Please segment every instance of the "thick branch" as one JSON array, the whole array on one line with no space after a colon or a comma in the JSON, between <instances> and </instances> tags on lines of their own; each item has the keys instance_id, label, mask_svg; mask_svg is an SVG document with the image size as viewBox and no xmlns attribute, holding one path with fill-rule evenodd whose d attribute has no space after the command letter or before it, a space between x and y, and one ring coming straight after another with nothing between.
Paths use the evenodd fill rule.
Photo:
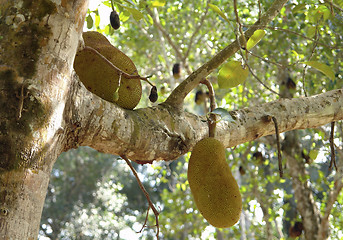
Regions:
<instances>
[{"instance_id":1,"label":"thick branch","mask_svg":"<svg viewBox=\"0 0 343 240\"><path fill-rule=\"evenodd\" d=\"M119 155L124 155L133 160L146 162L156 160L173 160L191 150L197 141L208 135L208 129L206 119L181 110L177 107L173 107L167 104L161 104L155 107L133 110L125 110L101 99L88 91L75 80L76 96L71 96L71 103L74 109L65 112L65 119L73 119L69 126L79 126L76 130L71 128L67 139L69 142L66 148L77 147L75 141L80 145L86 145L103 152ZM268 135L275 133L274 123L265 116L273 116L277 119L280 133L296 129L314 128L331 122L343 119L343 90L339 89L311 97L292 99L284 99L249 108L238 110L231 112L236 121L232 123L222 121L217 124L216 136L223 142L226 147L230 147Z\"/></svg>"},{"instance_id":2,"label":"thick branch","mask_svg":"<svg viewBox=\"0 0 343 240\"><path fill-rule=\"evenodd\" d=\"M217 68L222 64L230 57L239 50L240 43L236 40L222 50L209 61L203 65L195 71L173 91L166 101L169 104L175 106L182 106L183 101L189 92L197 86L202 79L208 76L211 72ZM244 35L247 41L257 29L262 29L272 20L273 20L287 1L288 0L275 0L273 4L259 20L246 31Z\"/></svg>"}]
</instances>

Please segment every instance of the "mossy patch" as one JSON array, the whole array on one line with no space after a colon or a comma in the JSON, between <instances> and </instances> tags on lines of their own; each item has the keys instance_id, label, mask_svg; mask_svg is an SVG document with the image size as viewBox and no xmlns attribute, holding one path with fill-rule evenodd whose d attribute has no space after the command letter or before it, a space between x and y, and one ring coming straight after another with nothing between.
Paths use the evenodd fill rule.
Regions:
<instances>
[{"instance_id":1,"label":"mossy patch","mask_svg":"<svg viewBox=\"0 0 343 240\"><path fill-rule=\"evenodd\" d=\"M48 15L50 15L56 12L57 11L56 4L49 0L31 1L33 0L25 0L23 6L24 9L29 9L34 17L40 20L44 17Z\"/></svg>"},{"instance_id":2,"label":"mossy patch","mask_svg":"<svg viewBox=\"0 0 343 240\"><path fill-rule=\"evenodd\" d=\"M36 72L36 63L39 57L41 48L47 44L47 41L51 35L51 30L47 23L42 21L42 18L57 11L56 4L48 0L33 1L25 0L22 9L10 8L6 9L4 19L13 17L19 14L23 15L25 20L16 26L5 21L0 21L0 45L3 50L1 53L2 57L0 61L0 64L4 64L12 66L16 68L20 76L27 78L31 78Z\"/></svg>"},{"instance_id":3,"label":"mossy patch","mask_svg":"<svg viewBox=\"0 0 343 240\"><path fill-rule=\"evenodd\" d=\"M30 146L34 140L33 133L41 129L50 113L50 107L40 102L30 91L30 90L26 84L21 82L22 79L20 78L14 69L7 66L0 66L0 132L0 168L10 170L33 165L30 158L22 156L29 156L25 149L30 149Z\"/></svg>"}]
</instances>

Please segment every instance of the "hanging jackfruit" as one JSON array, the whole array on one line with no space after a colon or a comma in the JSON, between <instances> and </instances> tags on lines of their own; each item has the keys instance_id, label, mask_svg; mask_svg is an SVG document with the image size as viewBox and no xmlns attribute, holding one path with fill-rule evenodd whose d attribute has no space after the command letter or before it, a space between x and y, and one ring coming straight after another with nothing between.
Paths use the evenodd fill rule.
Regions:
<instances>
[{"instance_id":1,"label":"hanging jackfruit","mask_svg":"<svg viewBox=\"0 0 343 240\"><path fill-rule=\"evenodd\" d=\"M119 71L111 67L108 63L92 50L85 48L78 52L75 57L74 64L74 68L80 79L88 90L102 98L110 102L113 102L126 109L133 109L140 101L142 90L140 79L128 79L121 75ZM108 41L105 36L97 32L83 32L83 38L86 46L90 47L97 51L118 68L122 71L130 75L137 75L137 70L132 60Z\"/></svg>"},{"instance_id":2,"label":"hanging jackfruit","mask_svg":"<svg viewBox=\"0 0 343 240\"><path fill-rule=\"evenodd\" d=\"M209 137L198 142L193 149L189 162L188 171L188 179L190 188L196 205L203 217L213 226L219 228L226 228L234 225L239 220L242 207L242 201L238 185L232 174L225 157L225 148L223 144L214 138Z\"/></svg>"}]
</instances>

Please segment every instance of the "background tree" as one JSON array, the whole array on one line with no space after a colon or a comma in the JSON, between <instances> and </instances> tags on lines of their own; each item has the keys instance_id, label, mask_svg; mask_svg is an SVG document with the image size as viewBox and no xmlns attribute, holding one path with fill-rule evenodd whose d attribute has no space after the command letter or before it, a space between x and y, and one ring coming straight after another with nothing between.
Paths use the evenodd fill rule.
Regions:
<instances>
[{"instance_id":1,"label":"background tree","mask_svg":"<svg viewBox=\"0 0 343 240\"><path fill-rule=\"evenodd\" d=\"M36 238L42 208L52 166L60 153L79 146L89 146L101 152L123 155L141 163L156 160L174 160L193 148L195 143L209 133L205 118L197 116L203 109L193 103L194 93L189 93L207 76L213 80L219 106L232 111L235 122L220 121L217 127L217 137L228 147L238 146L228 153L228 159L240 182L245 205L240 224L230 229L211 231L218 239L228 236L279 238L288 234L287 228L302 218L306 239L325 239L331 228L333 237L340 237L342 220L339 214L342 202L342 168L340 160L332 174L327 176L327 165L332 153L340 155L342 144L336 140L341 138L341 124L335 124L335 131L324 125L342 119L341 64L341 3L321 4L315 2L297 3L282 1L250 2L238 3L236 15L233 6L219 1L211 3L220 7L231 25L206 2L151 2L139 1L134 8L141 10L148 24L128 20L113 40L125 53L129 54L137 65L141 75L154 73L154 82L161 91L160 104L147 107L144 96L139 109L132 111L124 110L99 98L87 91L72 72L72 64L87 11L87 1L62 1L57 5L49 0L25 1L2 1L0 9L1 83L0 188L1 210L0 221L1 237L19 239ZM48 193L53 192L52 199L61 193L60 203L69 199L67 210L85 214L60 216L41 222L46 235L87 238L118 237L128 210L125 206L132 194L125 193L121 184L108 184L112 178L120 182L119 174L96 167L98 163L84 157L77 160L64 170L54 170L51 176L70 184L63 187L62 193L50 186ZM178 164L174 171L157 173L156 186L164 179L169 186L162 186L155 199L164 208L160 218L161 232L165 238L200 236L207 225L194 208L184 172L187 164ZM240 61L244 56L253 73L243 85L230 91L217 89L215 70L231 56ZM277 148L274 137L261 137L275 133L275 127L270 117L277 119L279 132L308 128L317 128L313 130L302 130L282 136L284 163L287 167L284 179L279 180L277 164ZM249 38L256 29L265 28L267 34L259 44L247 54L239 54L244 41L235 40L240 34L240 28L245 31L245 39ZM171 76L171 68L174 62L180 62L184 69L179 86L174 90L175 81ZM82 216L94 216L83 221L99 222L100 230L84 230L77 224ZM101 224L92 211L106 213L116 228ZM300 63L311 60L328 65L334 73L312 64L315 68L305 67ZM79 174L68 179L61 172L78 172L88 168L92 169L90 177ZM138 21L139 13L122 6L122 17L132 14ZM263 210L263 221L256 221L255 208ZM109 168L120 168L104 157L103 164ZM111 203L106 193L115 193L118 201ZM70 221L69 225L60 230L62 221ZM83 192L80 182L87 186L89 192ZM281 97L295 99L271 102ZM105 27L102 31L109 34L111 28ZM317 93L323 93L315 97L303 98ZM96 12L89 13L94 16L97 28ZM175 22L176 13L181 21ZM181 214L175 210L183 211L190 214ZM186 224L191 220L195 227ZM239 18L242 25L235 25ZM163 96L162 87L168 92ZM242 176L237 175L240 166ZM75 200L83 203L74 205ZM58 218L63 220L54 224Z\"/></svg>"}]
</instances>

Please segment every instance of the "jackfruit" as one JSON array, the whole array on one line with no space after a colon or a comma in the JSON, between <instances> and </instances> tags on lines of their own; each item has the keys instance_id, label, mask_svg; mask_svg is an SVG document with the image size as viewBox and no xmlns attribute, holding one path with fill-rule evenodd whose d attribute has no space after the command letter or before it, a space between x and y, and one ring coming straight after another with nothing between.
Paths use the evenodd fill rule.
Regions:
<instances>
[{"instance_id":1,"label":"jackfruit","mask_svg":"<svg viewBox=\"0 0 343 240\"><path fill-rule=\"evenodd\" d=\"M74 68L80 79L87 89L102 98L110 102L113 102L126 109L133 109L140 101L142 90L140 79L128 79L121 75L119 71L111 67L108 63L92 50L86 48L77 52L74 62ZM83 32L83 38L86 46L88 46L96 50L120 70L130 75L137 75L137 70L131 59L109 42L105 36L97 32Z\"/></svg>"},{"instance_id":2,"label":"jackfruit","mask_svg":"<svg viewBox=\"0 0 343 240\"><path fill-rule=\"evenodd\" d=\"M225 148L223 144L214 138L208 137L198 142L194 147L190 158L187 172L189 184L196 206L204 218L213 226L219 228L226 228L234 225L239 220L242 208L242 201L238 185L232 174L225 157Z\"/></svg>"}]
</instances>

